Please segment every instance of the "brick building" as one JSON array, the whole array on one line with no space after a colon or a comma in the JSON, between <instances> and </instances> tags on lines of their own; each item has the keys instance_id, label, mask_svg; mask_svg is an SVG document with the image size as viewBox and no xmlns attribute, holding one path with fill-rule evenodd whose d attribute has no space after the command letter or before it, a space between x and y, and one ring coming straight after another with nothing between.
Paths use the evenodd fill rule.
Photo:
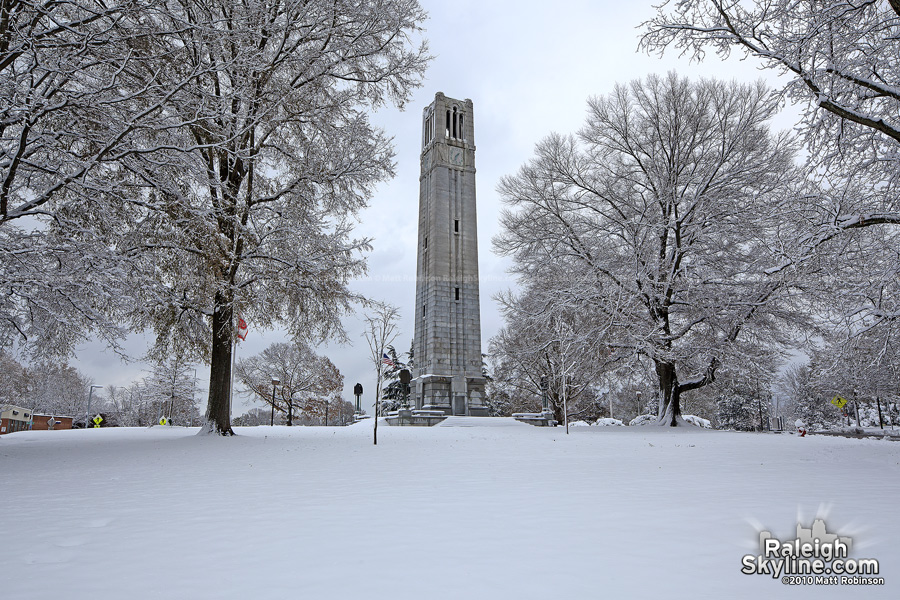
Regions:
<instances>
[{"instance_id":1,"label":"brick building","mask_svg":"<svg viewBox=\"0 0 900 600\"><path fill-rule=\"evenodd\" d=\"M34 413L32 430L55 430L72 429L74 418L69 416L43 415L35 414Z\"/></svg>"},{"instance_id":2,"label":"brick building","mask_svg":"<svg viewBox=\"0 0 900 600\"><path fill-rule=\"evenodd\" d=\"M31 410L29 409L13 405L2 405L0 408L0 435L31 429L32 421L32 417Z\"/></svg>"}]
</instances>

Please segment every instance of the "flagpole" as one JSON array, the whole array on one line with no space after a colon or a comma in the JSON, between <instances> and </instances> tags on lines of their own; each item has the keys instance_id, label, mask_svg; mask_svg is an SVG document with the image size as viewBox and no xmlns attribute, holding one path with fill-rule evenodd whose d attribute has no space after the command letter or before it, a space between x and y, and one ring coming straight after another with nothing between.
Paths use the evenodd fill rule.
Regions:
<instances>
[{"instance_id":1,"label":"flagpole","mask_svg":"<svg viewBox=\"0 0 900 600\"><path fill-rule=\"evenodd\" d=\"M229 405L228 409L229 415L229 424L231 423L233 418L232 411L233 400L234 374L234 370L235 358L237 346L237 337L233 341L233 347L231 361L230 381L229 398Z\"/></svg>"},{"instance_id":2,"label":"flagpole","mask_svg":"<svg viewBox=\"0 0 900 600\"><path fill-rule=\"evenodd\" d=\"M232 417L234 378L234 370L236 350L238 341L243 341L246 337L248 328L247 324L242 317L238 316L238 322L237 331L234 331L232 352L231 359L230 385L229 394L229 423L231 423ZM243 331L243 337L241 334Z\"/></svg>"}]
</instances>

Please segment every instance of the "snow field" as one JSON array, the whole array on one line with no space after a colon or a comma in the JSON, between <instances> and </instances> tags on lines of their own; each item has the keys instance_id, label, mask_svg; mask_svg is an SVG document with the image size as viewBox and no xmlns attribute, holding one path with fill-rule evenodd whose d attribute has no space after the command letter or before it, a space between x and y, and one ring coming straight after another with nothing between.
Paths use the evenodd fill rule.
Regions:
<instances>
[{"instance_id":1,"label":"snow field","mask_svg":"<svg viewBox=\"0 0 900 600\"><path fill-rule=\"evenodd\" d=\"M900 587L900 527L894 513L900 492L900 444L887 441L720 432L695 429L572 428L494 427L379 428L379 445L372 446L371 421L345 428L241 428L236 438L201 437L186 428L112 429L17 433L0 439L0 467L6 522L0 558L6 578L4 598L203 598L220 599L314 598L696 598L896 598ZM767 576L740 574L742 555L756 553L758 528L791 538L799 518L807 526L818 513L832 530L854 538L853 556L879 559L885 587L787 586Z\"/></svg>"}]
</instances>

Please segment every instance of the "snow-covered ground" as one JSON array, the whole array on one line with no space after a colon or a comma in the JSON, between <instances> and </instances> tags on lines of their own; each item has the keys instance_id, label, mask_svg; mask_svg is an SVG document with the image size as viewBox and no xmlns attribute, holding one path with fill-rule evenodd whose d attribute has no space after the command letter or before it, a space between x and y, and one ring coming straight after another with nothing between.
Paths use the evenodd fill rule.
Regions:
<instances>
[{"instance_id":1,"label":"snow-covered ground","mask_svg":"<svg viewBox=\"0 0 900 600\"><path fill-rule=\"evenodd\" d=\"M0 438L0 495L4 512L0 543L1 598L13 599L74 598L97 599L382 599L813 598L900 598L900 442L829 437L614 427L538 428L525 425L416 428L378 427L379 444L372 446L372 421L345 428L243 428L231 439L196 436L196 429L170 428L21 432ZM808 527L818 513L830 530L853 539L851 556L878 559L885 586L788 586L769 576L740 574L742 556L757 553L759 529L792 540L798 521Z\"/></svg>"}]
</instances>

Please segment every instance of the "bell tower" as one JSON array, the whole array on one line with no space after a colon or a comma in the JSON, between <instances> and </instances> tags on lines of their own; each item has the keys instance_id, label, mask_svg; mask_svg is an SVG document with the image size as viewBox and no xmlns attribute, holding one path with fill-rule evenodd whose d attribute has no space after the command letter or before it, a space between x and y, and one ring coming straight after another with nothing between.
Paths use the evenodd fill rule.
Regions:
<instances>
[{"instance_id":1,"label":"bell tower","mask_svg":"<svg viewBox=\"0 0 900 600\"><path fill-rule=\"evenodd\" d=\"M473 104L471 100L459 101L437 93L433 103L424 110L419 203L416 303L414 347L415 405L417 409L439 410L452 415L487 416L484 398L485 380L482 373L475 178L475 158Z\"/></svg>"}]
</instances>

